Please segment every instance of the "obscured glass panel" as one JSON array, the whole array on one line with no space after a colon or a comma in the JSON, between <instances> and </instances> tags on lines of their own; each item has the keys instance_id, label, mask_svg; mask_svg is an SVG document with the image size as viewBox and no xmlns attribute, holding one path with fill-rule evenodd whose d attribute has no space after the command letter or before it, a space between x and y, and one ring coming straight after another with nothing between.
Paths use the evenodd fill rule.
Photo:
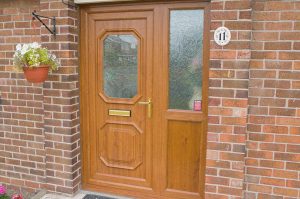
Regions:
<instances>
[{"instance_id":1,"label":"obscured glass panel","mask_svg":"<svg viewBox=\"0 0 300 199\"><path fill-rule=\"evenodd\" d=\"M106 96L114 98L130 98L134 97L137 93L138 66L138 42L136 38L132 35L118 35L116 34L107 36L104 41L104 55L103 59L104 67L104 92Z\"/></svg>"},{"instance_id":2,"label":"obscured glass panel","mask_svg":"<svg viewBox=\"0 0 300 199\"><path fill-rule=\"evenodd\" d=\"M169 70L169 109L194 110L199 111L199 105L201 105L202 95L202 71L203 25L203 10L174 10L170 12L170 50L169 57L170 61Z\"/></svg>"}]
</instances>

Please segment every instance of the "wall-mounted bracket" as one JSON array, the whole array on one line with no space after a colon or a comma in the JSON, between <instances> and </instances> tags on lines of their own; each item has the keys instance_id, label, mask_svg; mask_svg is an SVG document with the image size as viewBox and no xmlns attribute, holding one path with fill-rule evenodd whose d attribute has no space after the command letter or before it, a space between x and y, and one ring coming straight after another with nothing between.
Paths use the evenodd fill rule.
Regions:
<instances>
[{"instance_id":1,"label":"wall-mounted bracket","mask_svg":"<svg viewBox=\"0 0 300 199\"><path fill-rule=\"evenodd\" d=\"M34 11L33 13L32 11L33 19L33 20L36 19L40 21L50 33L54 35L54 38L56 38L56 18L54 17L49 17L43 16L36 14L36 11ZM49 27L40 19L43 18L50 19L52 23L52 27L53 26L51 30Z\"/></svg>"},{"instance_id":2,"label":"wall-mounted bracket","mask_svg":"<svg viewBox=\"0 0 300 199\"><path fill-rule=\"evenodd\" d=\"M62 0L62 3L66 5L75 9L77 9L77 7L75 3L71 3L67 0L67 2L64 1L66 0Z\"/></svg>"}]
</instances>

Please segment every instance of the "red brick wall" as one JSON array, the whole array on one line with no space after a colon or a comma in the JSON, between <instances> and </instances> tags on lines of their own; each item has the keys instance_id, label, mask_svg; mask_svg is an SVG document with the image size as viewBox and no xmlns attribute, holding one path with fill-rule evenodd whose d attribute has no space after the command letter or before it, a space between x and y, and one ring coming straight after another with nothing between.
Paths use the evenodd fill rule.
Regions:
<instances>
[{"instance_id":1,"label":"red brick wall","mask_svg":"<svg viewBox=\"0 0 300 199\"><path fill-rule=\"evenodd\" d=\"M300 109L300 71L300 2L292 0L287 1L231 0L211 0L211 35L209 107L209 120L207 152L206 187L206 199L228 199L237 198L262 199L293 199L300 198ZM0 90L1 94L0 119L0 183L8 184L12 189L25 189L30 192L42 189L60 193L73 194L80 188L79 102L78 47L78 10L74 10L61 3L61 0L33 0L21 5L21 0L6 1L0 1ZM62 67L51 75L45 84L30 84L25 81L23 75L12 71L12 57L16 43L27 43L34 41L41 42L59 57ZM57 35L56 41L44 27L38 27L34 30L30 27L31 11L38 10L39 14L47 16L57 16ZM213 31L220 26L227 26L232 32L232 42L224 47L217 46L213 40Z\"/></svg>"},{"instance_id":2,"label":"red brick wall","mask_svg":"<svg viewBox=\"0 0 300 199\"><path fill-rule=\"evenodd\" d=\"M250 68L248 132L247 141L246 174L246 191L245 198L284 199L292 199L300 198L300 89L300 1L259 1L257 0L253 2L253 11L252 15L253 23L253 31L252 35L253 39L251 46L252 54Z\"/></svg>"},{"instance_id":3,"label":"red brick wall","mask_svg":"<svg viewBox=\"0 0 300 199\"><path fill-rule=\"evenodd\" d=\"M209 92L209 118L207 154L206 199L212 199L242 198L243 193L245 146L247 119L248 93L248 83L250 55L251 27L251 6L250 1L225 1L213 0L211 4L211 50L210 57L211 61L209 79L210 77ZM231 42L227 45L223 47L218 46L213 40L213 36L214 30L221 26L226 26L231 30L232 38Z\"/></svg>"},{"instance_id":4,"label":"red brick wall","mask_svg":"<svg viewBox=\"0 0 300 199\"><path fill-rule=\"evenodd\" d=\"M35 41L40 42L40 29L38 25L34 31L31 27L30 21L32 17L30 13L34 10L39 10L39 3L32 1L22 5L21 7L14 1L4 1L0 3L0 86L1 102L0 109L1 113L0 124L0 183L4 183L9 184L9 189L13 189L19 191L21 186L22 192L32 192L38 189L42 189L45 181L45 158L44 141L43 92L42 85L33 85L24 80L23 75L12 71L12 58L16 43L26 43Z\"/></svg>"},{"instance_id":5,"label":"red brick wall","mask_svg":"<svg viewBox=\"0 0 300 199\"><path fill-rule=\"evenodd\" d=\"M57 16L57 35L55 40L44 27L42 28L41 41L44 44L56 54L60 58L61 66L58 71L52 74L47 82L43 84L44 98L44 124L46 159L46 189L53 192L58 192L68 194L74 193L79 189L80 179L80 151L79 112L79 80L78 43L78 11L68 7L59 0L41 0L41 14L45 16Z\"/></svg>"},{"instance_id":6,"label":"red brick wall","mask_svg":"<svg viewBox=\"0 0 300 199\"><path fill-rule=\"evenodd\" d=\"M78 54L77 50L78 42L78 17L77 12L63 4L60 0L28 1L13 0L0 2L0 50L0 88L1 96L0 141L0 183L7 183L9 189L26 189L29 193L41 189L68 194L75 193L79 188L80 181L79 112ZM12 70L12 57L17 43L28 43L34 41L40 42L59 57L62 66L59 70L50 75L47 82L43 84L29 84L24 78L22 73L17 73ZM37 28L33 29L30 21L32 17L30 13L36 9L40 15L57 17L57 30L58 34L55 41L44 27L40 28L40 23L36 22ZM45 19L46 24L50 22Z\"/></svg>"}]
</instances>

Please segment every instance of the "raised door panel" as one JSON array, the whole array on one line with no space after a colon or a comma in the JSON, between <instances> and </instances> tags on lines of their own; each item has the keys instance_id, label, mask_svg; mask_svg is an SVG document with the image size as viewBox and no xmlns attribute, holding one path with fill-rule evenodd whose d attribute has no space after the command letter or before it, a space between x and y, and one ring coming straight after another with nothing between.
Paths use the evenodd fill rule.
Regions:
<instances>
[{"instance_id":1,"label":"raised door panel","mask_svg":"<svg viewBox=\"0 0 300 199\"><path fill-rule=\"evenodd\" d=\"M167 148L167 189L176 190L181 190L187 192L194 193L198 193L200 185L199 181L200 167L200 156L202 155L200 151L201 147L202 140L201 139L202 127L201 123L196 122L174 121L168 121L168 133L167 137L168 141Z\"/></svg>"}]
</instances>

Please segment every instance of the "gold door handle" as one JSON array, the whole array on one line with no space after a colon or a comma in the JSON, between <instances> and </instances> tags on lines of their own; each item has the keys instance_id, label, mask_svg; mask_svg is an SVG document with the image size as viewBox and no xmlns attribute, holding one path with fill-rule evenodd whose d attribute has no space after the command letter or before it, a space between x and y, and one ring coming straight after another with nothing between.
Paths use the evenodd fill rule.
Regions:
<instances>
[{"instance_id":1,"label":"gold door handle","mask_svg":"<svg viewBox=\"0 0 300 199\"><path fill-rule=\"evenodd\" d=\"M152 116L152 101L150 97L148 100L149 101L143 102L138 102L138 104L143 105L147 105L148 114L148 118L151 118Z\"/></svg>"}]
</instances>

